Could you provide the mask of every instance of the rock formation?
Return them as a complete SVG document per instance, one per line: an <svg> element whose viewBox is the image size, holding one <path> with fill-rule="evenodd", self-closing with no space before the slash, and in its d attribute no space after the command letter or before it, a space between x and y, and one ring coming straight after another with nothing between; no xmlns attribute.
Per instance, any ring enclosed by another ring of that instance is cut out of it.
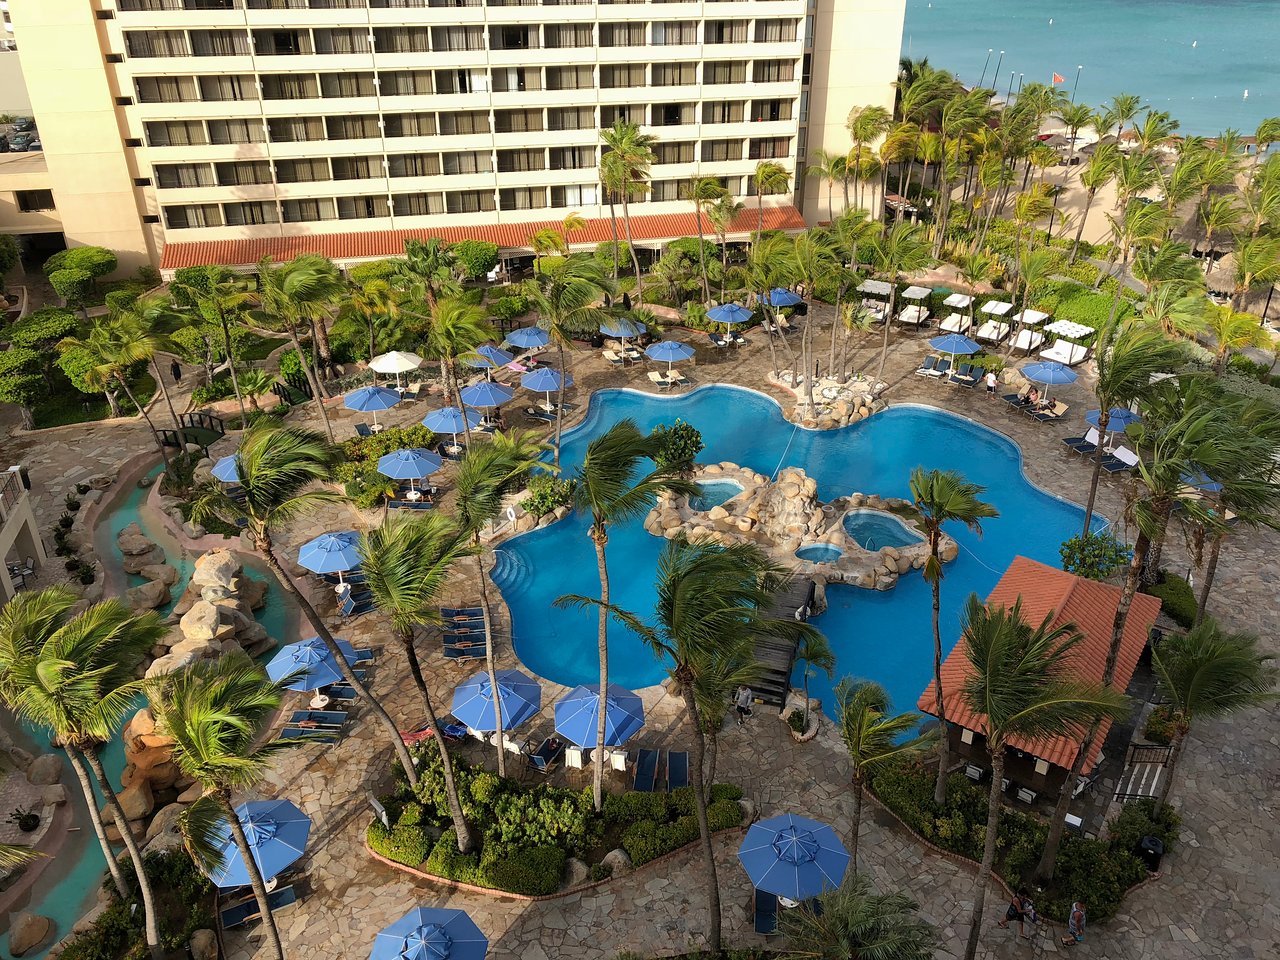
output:
<svg viewBox="0 0 1280 960"><path fill-rule="evenodd" d="M143 576L147 582L126 591L124 600L133 609L139 611L158 608L168 603L171 598L171 587L178 579L178 571L167 563L164 550L144 535L137 523L131 523L123 529L117 537L117 546L122 556L122 568L125 573Z"/></svg>
<svg viewBox="0 0 1280 960"><path fill-rule="evenodd" d="M53 928L52 921L47 917L24 911L11 915L9 934L9 952L16 957L20 957L42 944L50 934Z"/></svg>

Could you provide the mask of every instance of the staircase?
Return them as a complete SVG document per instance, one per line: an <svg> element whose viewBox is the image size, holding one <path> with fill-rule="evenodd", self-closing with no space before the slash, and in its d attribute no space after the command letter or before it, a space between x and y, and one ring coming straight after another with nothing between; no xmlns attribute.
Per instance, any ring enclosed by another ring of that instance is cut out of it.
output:
<svg viewBox="0 0 1280 960"><path fill-rule="evenodd" d="M1171 747L1156 745L1135 744L1130 746L1126 758L1125 767L1117 786L1115 800L1123 802L1138 799L1158 796L1171 752Z"/></svg>
<svg viewBox="0 0 1280 960"><path fill-rule="evenodd" d="M757 700L781 710L790 688L790 680L795 660L795 646L794 642L768 638L757 639L755 658L760 669L759 677L750 685ZM778 595L774 605L767 613L774 618L793 618L798 610L812 603L813 582L804 576L792 579Z"/></svg>

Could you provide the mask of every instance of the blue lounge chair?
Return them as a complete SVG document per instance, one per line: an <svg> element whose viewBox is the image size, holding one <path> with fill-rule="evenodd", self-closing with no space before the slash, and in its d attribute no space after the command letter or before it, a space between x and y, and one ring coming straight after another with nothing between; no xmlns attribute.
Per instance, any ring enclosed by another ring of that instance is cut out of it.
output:
<svg viewBox="0 0 1280 960"><path fill-rule="evenodd" d="M727 339L734 344L739 346L748 344L747 339L740 333L731 329L727 335Z"/></svg>
<svg viewBox="0 0 1280 960"><path fill-rule="evenodd" d="M708 336L709 340L717 347L724 347L728 345L728 342L723 335L709 331Z"/></svg>
<svg viewBox="0 0 1280 960"><path fill-rule="evenodd" d="M303 710L294 712L285 726L293 727L329 730L338 730L345 724L348 714L344 711Z"/></svg>
<svg viewBox="0 0 1280 960"><path fill-rule="evenodd" d="M374 659L374 652L373 648L357 648L354 650L355 658L352 664L365 664L372 663Z"/></svg>
<svg viewBox="0 0 1280 960"><path fill-rule="evenodd" d="M938 361L932 375L936 378L947 381L952 365L950 358L943 358Z"/></svg>
<svg viewBox="0 0 1280 960"><path fill-rule="evenodd" d="M446 620L458 620L481 619L483 615L483 609L478 606L471 606L458 608L444 607L440 608L441 617Z"/></svg>
<svg viewBox="0 0 1280 960"><path fill-rule="evenodd" d="M981 380L983 373L982 368L966 363L961 363L950 377L950 382L967 387L974 387Z"/></svg>
<svg viewBox="0 0 1280 960"><path fill-rule="evenodd" d="M358 436L367 438L373 436L373 432L369 425L364 423L355 423L354 428Z"/></svg>
<svg viewBox="0 0 1280 960"><path fill-rule="evenodd" d="M929 355L915 372L919 376L936 376L936 368L939 358L935 355Z"/></svg>
<svg viewBox="0 0 1280 960"><path fill-rule="evenodd" d="M346 596L341 605L341 613L343 617L350 618L362 615L371 611L374 606L371 593L363 592L359 594L352 592Z"/></svg>
<svg viewBox="0 0 1280 960"><path fill-rule="evenodd" d="M251 898L243 902L236 904L222 911L222 924L224 929L231 929L261 918L256 898ZM283 911L297 903L297 895L293 886L289 885L268 893L268 905L273 915Z"/></svg>
<svg viewBox="0 0 1280 960"><path fill-rule="evenodd" d="M332 702L349 704L357 701L357 691L352 687L342 684L328 687L325 692Z"/></svg>
<svg viewBox="0 0 1280 960"><path fill-rule="evenodd" d="M538 747L535 751L526 755L530 765L539 772L545 774L550 773L552 768L564 755L565 745L559 738L547 737Z"/></svg>
<svg viewBox="0 0 1280 960"><path fill-rule="evenodd" d="M638 792L653 792L655 790L660 751L641 749L639 752L634 775L633 789Z"/></svg>
<svg viewBox="0 0 1280 960"><path fill-rule="evenodd" d="M484 655L484 649L483 645L477 644L477 645L464 647L446 646L443 651L446 659L455 660L465 660L482 659Z"/></svg>
<svg viewBox="0 0 1280 960"><path fill-rule="evenodd" d="M758 933L767 936L777 933L777 924L778 902L776 895L756 889L753 896L754 929Z"/></svg>
<svg viewBox="0 0 1280 960"><path fill-rule="evenodd" d="M338 732L331 729L286 727L281 731L280 740L297 740L306 744L313 743L334 744L340 739Z"/></svg>
<svg viewBox="0 0 1280 960"><path fill-rule="evenodd" d="M668 792L689 786L689 756L687 752L668 750L667 755L667 772L666 776Z"/></svg>

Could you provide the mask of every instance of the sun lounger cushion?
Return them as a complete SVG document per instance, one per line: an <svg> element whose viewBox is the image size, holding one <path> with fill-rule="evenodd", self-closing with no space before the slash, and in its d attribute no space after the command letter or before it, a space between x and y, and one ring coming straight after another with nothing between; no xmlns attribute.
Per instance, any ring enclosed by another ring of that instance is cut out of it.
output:
<svg viewBox="0 0 1280 960"><path fill-rule="evenodd" d="M1040 347L1044 340L1043 335L1037 331L1024 329L1018 332L1013 342L1013 349L1025 351L1029 352Z"/></svg>
<svg viewBox="0 0 1280 960"><path fill-rule="evenodd" d="M992 320L988 320L981 325L974 334L975 339L991 342L999 342L1009 335L1010 328L1008 324Z"/></svg>
<svg viewBox="0 0 1280 960"><path fill-rule="evenodd" d="M648 371L648 378L651 382L656 384L661 387L670 387L671 383L665 374L655 371Z"/></svg>
<svg viewBox="0 0 1280 960"><path fill-rule="evenodd" d="M667 790L672 791L688 786L689 781L689 757L686 752L676 751L667 751Z"/></svg>
<svg viewBox="0 0 1280 960"><path fill-rule="evenodd" d="M1055 360L1069 366L1074 366L1087 358L1090 348L1060 338L1054 345L1044 350L1040 351L1039 356L1048 360Z"/></svg>
<svg viewBox="0 0 1280 960"><path fill-rule="evenodd" d="M483 610L479 605L459 608L445 607L440 607L440 613L442 618L447 620L468 619L480 619L483 615Z"/></svg>
<svg viewBox="0 0 1280 960"><path fill-rule="evenodd" d="M942 321L939 326L942 331L964 334L971 328L971 322L968 317L958 313L951 313L947 318Z"/></svg>
<svg viewBox="0 0 1280 960"><path fill-rule="evenodd" d="M625 362L624 358L620 355L611 350L604 350L602 353L603 358L612 365L623 365Z"/></svg>
<svg viewBox="0 0 1280 960"><path fill-rule="evenodd" d="M340 737L333 729L326 730L319 728L306 728L286 727L281 732L280 738L286 740L298 740L304 743L320 743L329 744L336 743Z"/></svg>
<svg viewBox="0 0 1280 960"><path fill-rule="evenodd" d="M754 927L756 932L766 936L773 934L777 931L777 923L778 901L776 895L757 889L754 893Z"/></svg>
<svg viewBox="0 0 1280 960"><path fill-rule="evenodd" d="M639 792L653 792L655 788L660 751L641 749L638 755L634 777L633 789Z"/></svg>

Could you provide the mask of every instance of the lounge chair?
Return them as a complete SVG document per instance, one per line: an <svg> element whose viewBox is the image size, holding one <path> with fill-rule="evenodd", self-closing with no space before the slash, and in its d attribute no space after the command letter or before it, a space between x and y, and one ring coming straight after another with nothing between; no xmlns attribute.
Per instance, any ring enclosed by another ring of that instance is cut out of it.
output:
<svg viewBox="0 0 1280 960"><path fill-rule="evenodd" d="M412 731L400 730L401 739L406 745L411 746L434 737L434 732L430 723L426 723L417 729ZM442 724L441 730L442 739L450 743L458 743L465 739L467 732L466 726L459 724Z"/></svg>
<svg viewBox="0 0 1280 960"><path fill-rule="evenodd" d="M719 347L724 347L728 346L728 340L722 335L710 331L707 336L714 346Z"/></svg>
<svg viewBox="0 0 1280 960"><path fill-rule="evenodd" d="M281 731L280 740L296 740L306 743L314 743L331 744L336 743L340 739L338 731L332 729L286 727Z"/></svg>
<svg viewBox="0 0 1280 960"><path fill-rule="evenodd" d="M346 595L341 604L340 611L343 617L348 618L359 616L372 611L374 605L371 593L363 592L358 594L351 592Z"/></svg>
<svg viewBox="0 0 1280 960"><path fill-rule="evenodd" d="M1086 456L1091 455L1096 452L1098 443L1101 438L1096 428L1092 428L1082 437L1073 437L1063 438L1063 443L1073 452Z"/></svg>
<svg viewBox="0 0 1280 960"><path fill-rule="evenodd" d="M733 344L739 346L746 345L748 342L746 338L742 336L739 332L731 330L728 334L727 337Z"/></svg>
<svg viewBox="0 0 1280 960"><path fill-rule="evenodd" d="M667 770L666 779L668 792L688 786L689 782L689 758L688 753L681 751L669 751L667 753Z"/></svg>
<svg viewBox="0 0 1280 960"><path fill-rule="evenodd" d="M936 366L940 357L934 355L928 355L921 365L915 372L918 376L936 376Z"/></svg>
<svg viewBox="0 0 1280 960"><path fill-rule="evenodd" d="M469 660L482 659L484 656L484 645L476 644L478 645L456 646L447 645L443 648L443 652L446 659L453 660Z"/></svg>
<svg viewBox="0 0 1280 960"><path fill-rule="evenodd" d="M943 380L947 379L952 366L952 362L950 358L941 358L938 362L932 375L935 379Z"/></svg>
<svg viewBox="0 0 1280 960"><path fill-rule="evenodd" d="M633 781L633 789L638 792L651 792L655 790L660 752L656 750L641 749L638 754Z"/></svg>
<svg viewBox="0 0 1280 960"><path fill-rule="evenodd" d="M223 910L221 916L224 930L231 929L261 918L256 898L250 898L245 901ZM290 885L271 891L267 897L269 909L273 915L281 912L296 904L298 899L294 886Z"/></svg>
<svg viewBox="0 0 1280 960"><path fill-rule="evenodd" d="M1039 352L1039 356L1047 360L1054 360L1069 366L1073 366L1085 360L1089 353L1089 347L1071 342L1064 339L1059 339L1050 347Z"/></svg>
<svg viewBox="0 0 1280 960"><path fill-rule="evenodd" d="M755 890L753 896L753 902L754 928L757 933L767 936L774 935L777 931L778 898L774 894L759 890Z"/></svg>
<svg viewBox="0 0 1280 960"><path fill-rule="evenodd" d="M425 385L422 381L416 381L405 388L402 394L402 399L410 401L416 401L419 397Z"/></svg>
<svg viewBox="0 0 1280 960"><path fill-rule="evenodd" d="M1011 349L1023 351L1029 354L1033 350L1038 348L1044 343L1044 336L1038 331L1027 329L1021 329L1015 337Z"/></svg>
<svg viewBox="0 0 1280 960"><path fill-rule="evenodd" d="M602 356L611 366L621 366L625 364L625 358L612 350L602 350Z"/></svg>
<svg viewBox="0 0 1280 960"><path fill-rule="evenodd" d="M1102 468L1112 475L1126 472L1135 468L1139 462L1138 456L1131 450L1123 445L1113 451L1111 455L1104 459L1102 463Z"/></svg>
<svg viewBox="0 0 1280 960"><path fill-rule="evenodd" d="M527 757L529 764L540 773L549 774L556 763L562 759L565 753L565 745L563 741L553 737L549 737L544 739L537 749L529 753Z"/></svg>
<svg viewBox="0 0 1280 960"><path fill-rule="evenodd" d="M354 428L358 436L366 438L373 436L373 432L369 425L364 423L355 423Z"/></svg>
<svg viewBox="0 0 1280 960"><path fill-rule="evenodd" d="M479 606L471 606L455 608L442 606L438 609L443 620L462 620L481 619L483 615L483 608Z"/></svg>
<svg viewBox="0 0 1280 960"><path fill-rule="evenodd" d="M1026 405L1025 399L1029 388L1025 388L1016 393L1008 394L1002 396L1002 400L1011 408L1017 410L1022 410Z"/></svg>
<svg viewBox="0 0 1280 960"><path fill-rule="evenodd" d="M354 648L355 659L352 661L353 665L366 665L372 663L375 655L373 648Z"/></svg>
<svg viewBox="0 0 1280 960"><path fill-rule="evenodd" d="M1008 324L993 320L988 320L979 327L974 334L975 339L993 343L998 343L1004 340L1010 332L1010 328Z"/></svg>
<svg viewBox="0 0 1280 960"><path fill-rule="evenodd" d="M1040 423L1061 419L1070 408L1067 404L1060 401L1055 401L1052 406L1047 409L1037 410L1029 406L1026 412L1030 418Z"/></svg>
<svg viewBox="0 0 1280 960"><path fill-rule="evenodd" d="M347 720L348 714L344 711L305 710L293 712L286 726L304 729L338 730L342 728Z"/></svg>
<svg viewBox="0 0 1280 960"><path fill-rule="evenodd" d="M648 378L651 382L664 389L668 389L674 384L667 378L666 374L656 371L648 371Z"/></svg>
<svg viewBox="0 0 1280 960"><path fill-rule="evenodd" d="M527 417L536 420L548 422L554 422L556 418L556 413L546 411L539 408L530 406L531 407L524 407L522 411Z"/></svg>
<svg viewBox="0 0 1280 960"><path fill-rule="evenodd" d="M690 380L680 371L672 369L667 374L668 383L673 386L690 384Z"/></svg>
<svg viewBox="0 0 1280 960"><path fill-rule="evenodd" d="M335 704L354 704L357 699L357 693L354 688L343 684L337 684L329 687L325 690L325 695L329 697L330 701Z"/></svg>
<svg viewBox="0 0 1280 960"><path fill-rule="evenodd" d="M949 378L950 382L967 387L974 387L983 376L983 368L974 366L968 363L961 363Z"/></svg>
<svg viewBox="0 0 1280 960"><path fill-rule="evenodd" d="M911 326L920 327L926 325L930 314L927 308L921 305L909 305L901 310L898 316L898 322L900 326Z"/></svg>

